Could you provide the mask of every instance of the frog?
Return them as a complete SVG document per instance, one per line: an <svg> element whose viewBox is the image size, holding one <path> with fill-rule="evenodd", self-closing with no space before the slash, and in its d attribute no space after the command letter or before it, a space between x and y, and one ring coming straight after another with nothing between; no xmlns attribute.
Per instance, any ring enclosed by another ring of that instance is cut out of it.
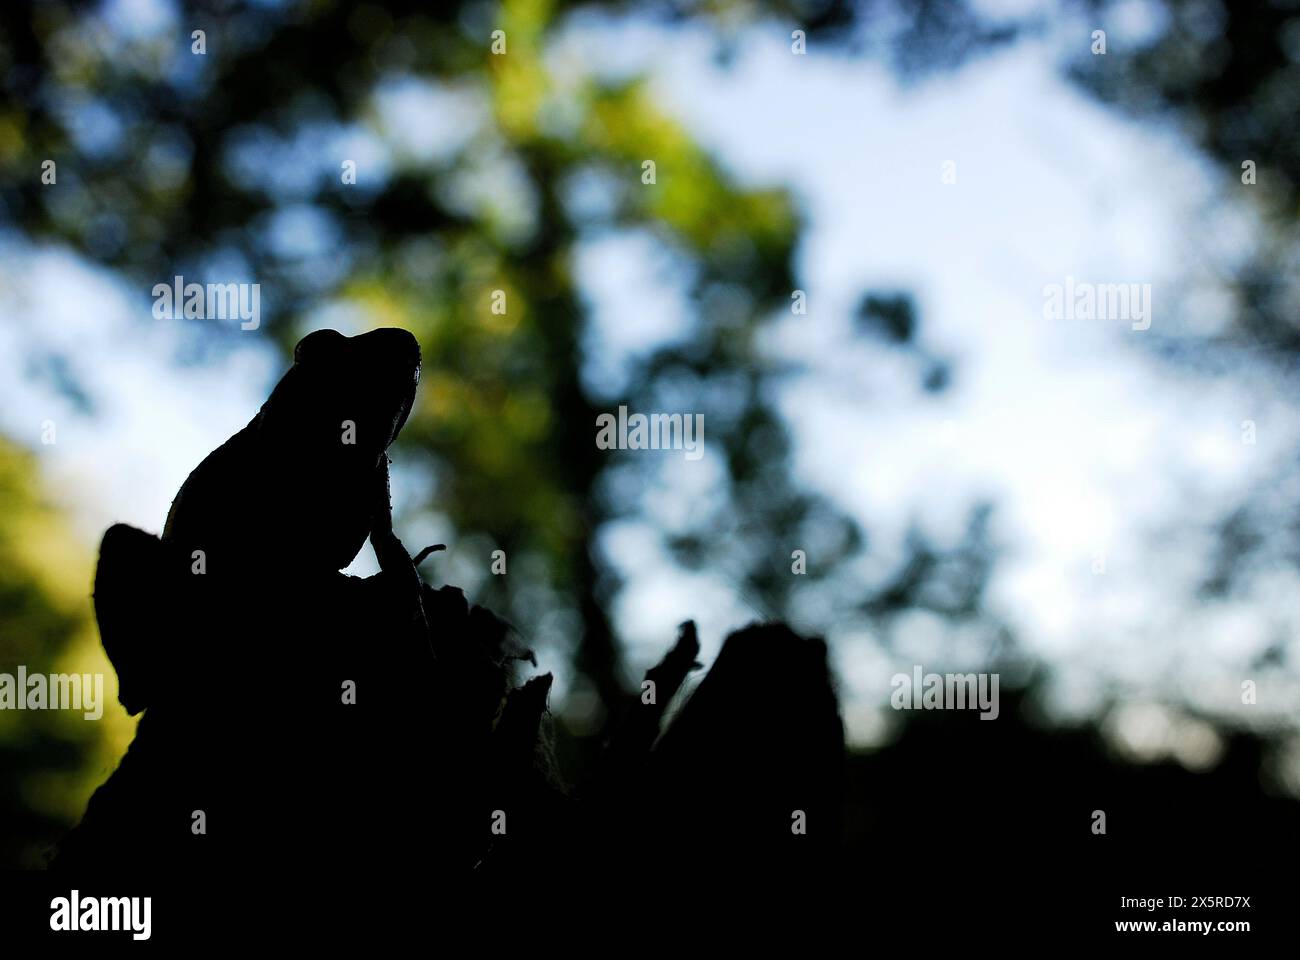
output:
<svg viewBox="0 0 1300 960"><path fill-rule="evenodd" d="M383 580L400 584L416 625L422 622L420 582L412 559L392 529L388 450L411 414L420 375L420 346L414 335L400 328L380 328L350 337L329 328L312 332L297 342L292 363L248 424L205 457L183 482L171 505L160 536L120 523L109 527L101 542L93 595L102 642L118 677L119 699L130 715L138 714L166 688L165 673L174 672L182 649L174 640L180 625L223 614L236 594L244 606L273 603L274 595L299 597L299 602L351 594L354 580L342 574L370 538Z"/></svg>

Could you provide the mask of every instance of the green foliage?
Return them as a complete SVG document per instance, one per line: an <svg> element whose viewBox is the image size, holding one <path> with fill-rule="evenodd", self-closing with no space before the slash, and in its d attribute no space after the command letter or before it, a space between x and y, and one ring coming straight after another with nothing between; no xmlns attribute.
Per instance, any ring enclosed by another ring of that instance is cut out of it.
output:
<svg viewBox="0 0 1300 960"><path fill-rule="evenodd" d="M0 813L5 829L0 835L0 867L40 867L48 848L78 819L90 794L129 742L134 725L116 701L116 680L98 642L89 606L91 551L68 534L56 508L42 494L36 458L0 438L0 571L0 671L14 676L20 664L30 673L104 673L103 717L88 721L81 712L68 710L0 711Z"/></svg>

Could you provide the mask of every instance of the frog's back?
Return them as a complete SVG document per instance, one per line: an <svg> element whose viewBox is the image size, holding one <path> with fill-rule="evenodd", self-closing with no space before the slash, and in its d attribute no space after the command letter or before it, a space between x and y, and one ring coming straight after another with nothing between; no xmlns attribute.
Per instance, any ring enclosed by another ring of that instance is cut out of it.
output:
<svg viewBox="0 0 1300 960"><path fill-rule="evenodd" d="M210 550L248 532L249 523L257 523L255 506L260 485L256 473L257 465L262 459L257 448L255 419L208 455L188 476L172 501L162 535L164 542L186 548Z"/></svg>

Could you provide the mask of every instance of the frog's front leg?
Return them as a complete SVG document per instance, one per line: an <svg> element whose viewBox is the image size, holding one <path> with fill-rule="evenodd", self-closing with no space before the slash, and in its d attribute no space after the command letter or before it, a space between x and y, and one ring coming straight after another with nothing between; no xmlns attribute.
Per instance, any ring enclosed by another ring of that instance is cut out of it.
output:
<svg viewBox="0 0 1300 960"><path fill-rule="evenodd" d="M371 531L371 542L381 571L378 577L390 584L397 602L410 609L410 620L427 642L429 638L428 624L422 601L422 584L416 565L395 533L393 527L389 478L389 460L386 454L381 456L376 475Z"/></svg>

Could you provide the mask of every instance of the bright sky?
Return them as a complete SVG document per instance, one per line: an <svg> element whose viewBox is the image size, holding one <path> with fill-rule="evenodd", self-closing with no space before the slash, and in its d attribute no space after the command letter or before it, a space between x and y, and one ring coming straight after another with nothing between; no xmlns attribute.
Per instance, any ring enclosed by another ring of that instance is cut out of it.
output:
<svg viewBox="0 0 1300 960"><path fill-rule="evenodd" d="M745 182L791 184L811 221L796 273L809 297L809 315L786 319L774 349L807 362L809 375L785 396L804 478L862 517L886 544L899 541L913 518L938 537L955 541L971 504L984 495L997 499L997 538L1012 548L996 572L990 596L1031 649L1060 667L1059 709L1086 710L1114 683L1131 696L1167 697L1240 714L1240 683L1252 658L1299 626L1296 574L1279 569L1244 604L1188 605L1209 539L1205 526L1257 482L1282 472L1300 431L1291 385L1264 377L1206 380L1154 360L1143 336L1195 336L1222 324L1227 308L1211 279L1191 266L1219 255L1210 239L1185 234L1190 221L1237 240L1249 235L1247 215L1205 210L1224 180L1170 132L1136 125L1099 106L1057 76L1056 38L1027 44L905 92L879 66L826 55L793 56L784 33L747 34L729 71L714 68L707 40L629 28L599 43L573 41L574 58L596 51L611 70L650 69L661 100ZM957 361L955 386L937 400L920 391L914 361L852 337L849 317L864 289L908 289L918 296L925 347ZM623 622L647 659L705 592L726 595L719 586L668 571L645 573L644 543L628 536ZM901 657L887 657L868 634L833 634L842 678L864 702L880 702L893 673L910 665L961 660L950 635L925 615L915 616ZM664 328L664 297L652 254L625 258L625 269L591 283L607 342L638 341L645 329ZM1071 276L1081 281L1151 283L1154 330L1141 333L1122 321L1044 321L1043 288ZM722 604L704 632L715 638L753 613ZM1269 685L1275 720L1298 701L1294 681ZM1256 445L1242 445L1241 422L1256 421ZM956 163L957 184L943 184L940 173L946 160ZM1097 553L1105 553L1106 575L1092 573Z"/></svg>

